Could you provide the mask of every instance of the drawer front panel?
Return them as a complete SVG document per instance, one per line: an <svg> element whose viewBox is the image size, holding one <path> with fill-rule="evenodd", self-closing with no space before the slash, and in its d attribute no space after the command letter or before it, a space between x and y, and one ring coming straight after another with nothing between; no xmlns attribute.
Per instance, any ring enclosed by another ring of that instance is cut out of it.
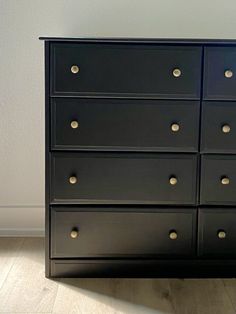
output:
<svg viewBox="0 0 236 314"><path fill-rule="evenodd" d="M202 155L201 170L201 194L200 198L201 204L219 204L232 205L236 204L236 156L234 155Z"/></svg>
<svg viewBox="0 0 236 314"><path fill-rule="evenodd" d="M205 152L226 153L236 153L236 102L203 102L202 121L201 151Z"/></svg>
<svg viewBox="0 0 236 314"><path fill-rule="evenodd" d="M164 154L106 153L54 153L52 156L52 202L70 202L75 203L79 202L116 203L144 203L167 204L196 204L197 159L197 155L189 154Z"/></svg>
<svg viewBox="0 0 236 314"><path fill-rule="evenodd" d="M201 63L202 47L171 46L124 44L115 45L111 44L56 44L52 44L51 67L52 78L51 89L53 95L67 94L97 96L127 96L136 97L140 96L162 98L178 98L199 99L200 91Z"/></svg>
<svg viewBox="0 0 236 314"><path fill-rule="evenodd" d="M64 208L51 208L51 258L60 258L65 257L69 258L84 257L113 257L152 256L169 255L173 256L184 255L191 255L195 254L195 231L196 219L195 210L191 209L180 210L174 209L152 209L142 208L129 209L129 207L120 209L114 208L107 208L93 209L92 207Z"/></svg>
<svg viewBox="0 0 236 314"><path fill-rule="evenodd" d="M52 149L80 149L125 150L188 151L198 151L199 117L199 109L200 105L198 101L167 101L147 100L143 101L137 100L111 100L105 99L99 100L54 98L52 101Z"/></svg>
<svg viewBox="0 0 236 314"><path fill-rule="evenodd" d="M228 100L232 100L236 99L236 47L209 47L205 49L205 55L204 78L204 86L203 95L204 99L215 100L219 100L223 99Z"/></svg>
<svg viewBox="0 0 236 314"><path fill-rule="evenodd" d="M223 257L229 257L229 255L236 255L236 227L236 209L231 209L224 208L220 209L199 209L199 220L198 227L199 225L198 238L198 254L201 256L209 256L217 255Z"/></svg>

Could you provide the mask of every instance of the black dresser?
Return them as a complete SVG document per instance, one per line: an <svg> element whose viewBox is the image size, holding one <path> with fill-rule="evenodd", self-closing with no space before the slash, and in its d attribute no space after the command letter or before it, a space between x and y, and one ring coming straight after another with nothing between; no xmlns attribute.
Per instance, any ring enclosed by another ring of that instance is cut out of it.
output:
<svg viewBox="0 0 236 314"><path fill-rule="evenodd" d="M236 41L230 40L137 39L39 38L45 40L46 180L46 277L236 277Z"/></svg>

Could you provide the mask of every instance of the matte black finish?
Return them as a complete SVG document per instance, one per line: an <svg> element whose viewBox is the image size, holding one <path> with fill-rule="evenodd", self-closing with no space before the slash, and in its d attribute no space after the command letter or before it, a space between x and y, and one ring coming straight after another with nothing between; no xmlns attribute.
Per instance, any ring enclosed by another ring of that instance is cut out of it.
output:
<svg viewBox="0 0 236 314"><path fill-rule="evenodd" d="M200 47L191 47L156 45L118 44L88 44L79 43L75 44L67 43L61 44L56 43L52 45L51 64L52 80L51 89L52 95L65 95L108 96L137 97L142 96L158 98L171 98L200 99L200 93L201 58L202 50ZM181 77L174 77L172 73L175 68L180 68L182 73ZM78 65L80 69L79 73L73 74L71 71L71 65Z"/></svg>
<svg viewBox="0 0 236 314"><path fill-rule="evenodd" d="M235 86L236 74L236 40L125 38L40 38L45 40L45 48L46 178L46 243L46 277L236 277L236 234L235 230L236 184L235 116L236 92ZM73 228L79 229L79 238L73 239L69 236ZM79 65L79 72L75 74L71 72L71 65ZM180 128L177 132L170 131L173 123L178 124ZM171 186L169 177L177 177L177 184ZM70 176L77 176L77 183L69 184ZM174 68L182 70L178 78L173 75ZM78 121L78 129L70 128L73 120ZM230 129L227 133L222 132L222 125L229 125ZM221 184L222 177L229 178L228 184ZM231 70L231 77L225 77L225 70ZM170 230L174 238L177 231L177 239L170 240Z"/></svg>
<svg viewBox="0 0 236 314"><path fill-rule="evenodd" d="M236 153L236 102L218 102L207 101L202 103L202 126L201 149L202 152L221 153ZM230 126L230 132L226 133L222 132L222 127L226 125Z"/></svg>
<svg viewBox="0 0 236 314"><path fill-rule="evenodd" d="M199 230L198 235L199 239L198 252L199 255L209 257L216 256L220 257L225 258L236 255L236 217L236 213L235 208L231 209L221 208L219 209L200 209L199 214L199 224L198 222ZM218 232L223 230L226 234L226 237L222 239L218 237Z"/></svg>
<svg viewBox="0 0 236 314"><path fill-rule="evenodd" d="M189 38L145 38L135 37L131 38L127 37L75 37L68 38L70 37L48 37L42 36L38 39L47 42L70 43L75 42L82 43L135 43L140 44L144 43L149 44L154 44L177 45L185 45L198 46L202 45L207 46L236 46L236 40L231 38L232 39L207 39L201 38L197 39Z"/></svg>
<svg viewBox="0 0 236 314"><path fill-rule="evenodd" d="M203 155L201 163L201 180L200 203L206 205L210 204L221 205L236 205L236 155ZM225 185L220 181L225 177L229 178L229 184Z"/></svg>
<svg viewBox="0 0 236 314"><path fill-rule="evenodd" d="M52 202L57 203L65 202L68 203L79 203L84 202L91 203L106 203L110 204L123 203L143 204L147 203L162 204L190 204L194 205L196 203L197 169L197 156L193 154L146 154L124 153L120 154L116 153L54 153L52 156L52 174L51 178L52 182ZM78 180L76 184L69 184L69 178L74 175ZM178 181L176 185L171 185L169 181L171 177L176 177Z"/></svg>
<svg viewBox="0 0 236 314"><path fill-rule="evenodd" d="M198 151L199 119L200 103L196 101L144 100L91 99L61 98L53 98L52 103L52 149L89 150L130 150L139 151L143 150L154 151L179 151L194 152ZM80 126L76 129L71 128L71 121L76 120ZM174 123L179 125L179 132L172 131L171 127Z"/></svg>
<svg viewBox="0 0 236 314"><path fill-rule="evenodd" d="M50 171L50 131L49 133L50 127L50 105L49 90L50 86L49 81L50 76L49 73L50 48L49 42L45 42L45 51L44 49L45 56L45 275L49 278L51 274L50 251L50 234L49 236L50 230L50 176L48 175Z"/></svg>
<svg viewBox="0 0 236 314"><path fill-rule="evenodd" d="M168 255L175 256L189 256L195 254L195 233L196 219L195 210L189 208L184 210L171 209L171 210L152 208L151 211L145 207L141 212L139 208L127 208L123 207L123 212L116 208L99 208L98 211L93 211L89 208L77 207L79 208L63 208L53 207L51 213L52 217L51 221L51 256L52 258L105 257L141 257L162 256ZM70 233L75 227L79 232L78 238L74 239L70 237ZM169 235L173 230L177 233L178 237L174 240L170 239Z"/></svg>
<svg viewBox="0 0 236 314"><path fill-rule="evenodd" d="M236 100L236 47L206 47L205 50L205 54L204 81L203 98L209 100ZM231 70L235 74L230 78L226 78L224 74L226 70Z"/></svg>
<svg viewBox="0 0 236 314"><path fill-rule="evenodd" d="M169 259L118 259L52 259L50 263L51 267L51 273L52 277L92 277L90 278L99 277L113 277L133 278L142 277L151 278L155 277L164 278L176 277L183 278L207 278L211 277L215 278L228 277L236 277L236 259L230 259L226 260L218 259L212 259L208 260L204 259Z"/></svg>

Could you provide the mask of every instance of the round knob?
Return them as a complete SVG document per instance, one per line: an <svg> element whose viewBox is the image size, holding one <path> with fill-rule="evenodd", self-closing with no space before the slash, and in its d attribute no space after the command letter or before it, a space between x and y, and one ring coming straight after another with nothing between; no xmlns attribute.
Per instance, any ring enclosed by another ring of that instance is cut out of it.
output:
<svg viewBox="0 0 236 314"><path fill-rule="evenodd" d="M223 177L221 180L222 185L229 185L230 181L228 177Z"/></svg>
<svg viewBox="0 0 236 314"><path fill-rule="evenodd" d="M173 76L176 77L180 77L181 75L181 70L179 68L175 68L172 73L173 73Z"/></svg>
<svg viewBox="0 0 236 314"><path fill-rule="evenodd" d="M177 183L177 178L175 177L170 177L169 182L171 185L176 185Z"/></svg>
<svg viewBox="0 0 236 314"><path fill-rule="evenodd" d="M76 239L78 237L79 233L78 229L73 229L70 234L70 236L72 239Z"/></svg>
<svg viewBox="0 0 236 314"><path fill-rule="evenodd" d="M79 125L78 121L71 121L71 127L72 129L76 129L80 126Z"/></svg>
<svg viewBox="0 0 236 314"><path fill-rule="evenodd" d="M231 70L226 70L224 73L225 77L228 78L232 78L233 76L233 71Z"/></svg>
<svg viewBox="0 0 236 314"><path fill-rule="evenodd" d="M75 176L71 176L69 179L69 183L72 184L76 184L77 182L77 178Z"/></svg>
<svg viewBox="0 0 236 314"><path fill-rule="evenodd" d="M176 240L178 236L177 232L173 230L173 232L172 230L169 234L169 238L172 240Z"/></svg>
<svg viewBox="0 0 236 314"><path fill-rule="evenodd" d="M224 230L220 230L219 232L218 230L218 238L221 239L225 239L226 237L226 232Z"/></svg>
<svg viewBox="0 0 236 314"><path fill-rule="evenodd" d="M171 126L171 130L174 132L178 132L180 128L179 124L175 123L174 122Z"/></svg>
<svg viewBox="0 0 236 314"><path fill-rule="evenodd" d="M71 71L73 74L77 74L80 70L80 68L76 65L72 65L71 67Z"/></svg>
<svg viewBox="0 0 236 314"><path fill-rule="evenodd" d="M222 128L222 132L225 133L229 133L231 129L229 125L223 125Z"/></svg>

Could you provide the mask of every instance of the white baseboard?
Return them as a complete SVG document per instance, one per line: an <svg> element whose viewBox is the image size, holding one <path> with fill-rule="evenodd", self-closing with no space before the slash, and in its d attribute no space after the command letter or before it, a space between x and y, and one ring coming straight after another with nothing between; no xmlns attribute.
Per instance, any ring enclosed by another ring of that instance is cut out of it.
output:
<svg viewBox="0 0 236 314"><path fill-rule="evenodd" d="M0 237L44 237L44 225L45 217L44 219L45 213L44 215L45 210L43 205L30 205L24 204L19 205L13 204L0 205Z"/></svg>
<svg viewBox="0 0 236 314"><path fill-rule="evenodd" d="M34 228L29 228L25 229L21 228L16 229L0 228L0 237L44 237L45 232L44 229Z"/></svg>

